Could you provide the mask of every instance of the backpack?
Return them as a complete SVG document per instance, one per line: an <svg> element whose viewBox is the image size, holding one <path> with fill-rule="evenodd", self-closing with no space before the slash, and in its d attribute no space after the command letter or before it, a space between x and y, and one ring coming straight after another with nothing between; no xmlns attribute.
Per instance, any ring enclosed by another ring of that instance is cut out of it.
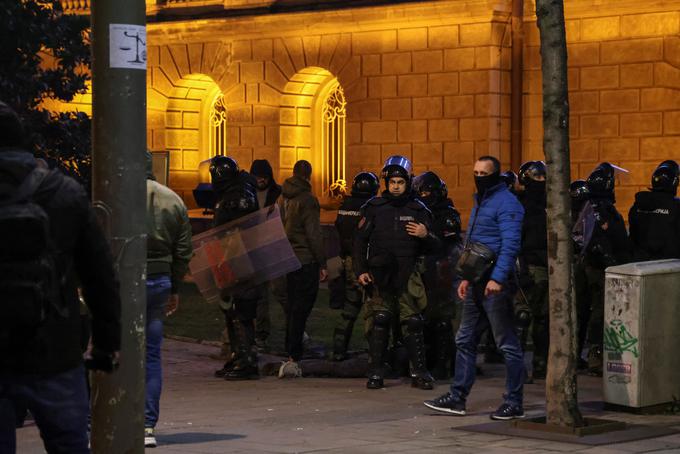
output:
<svg viewBox="0 0 680 454"><path fill-rule="evenodd" d="M46 168L36 168L25 178L9 198L0 202L0 314L0 331L4 334L11 332L29 335L42 324L60 299L60 285L56 261L56 253L51 236L49 218L44 209L34 201L33 196L49 172Z"/></svg>

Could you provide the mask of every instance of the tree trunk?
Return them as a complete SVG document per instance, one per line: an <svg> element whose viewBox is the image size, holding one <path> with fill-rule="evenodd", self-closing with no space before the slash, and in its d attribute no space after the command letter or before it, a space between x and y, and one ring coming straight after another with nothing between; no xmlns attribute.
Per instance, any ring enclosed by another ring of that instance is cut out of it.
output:
<svg viewBox="0 0 680 454"><path fill-rule="evenodd" d="M550 344L546 388L547 423L560 426L575 427L582 425L583 420L578 407L577 392L577 322L572 270L573 250L571 236L571 201L569 195L570 173L568 85L567 74L567 55L563 0L536 0L537 24L540 32L543 85L543 107L544 149L547 165L547 214L549 287Z"/></svg>

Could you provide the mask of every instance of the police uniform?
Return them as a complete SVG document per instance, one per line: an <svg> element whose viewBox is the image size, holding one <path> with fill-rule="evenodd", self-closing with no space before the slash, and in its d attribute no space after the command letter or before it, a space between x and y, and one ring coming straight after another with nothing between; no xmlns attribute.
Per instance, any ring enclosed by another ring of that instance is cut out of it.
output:
<svg viewBox="0 0 680 454"><path fill-rule="evenodd" d="M369 272L374 282L367 290L366 313L370 360L368 388L382 388L384 355L387 344L391 321L398 316L408 332L405 339L412 370L412 385L425 389L433 389L433 380L425 366L425 348L423 335L424 319L422 315L427 303L425 291L418 263L426 245L433 248L438 244L437 238L431 231L432 215L425 205L416 198L407 186L406 192L400 196L394 196L388 191L383 191L382 196L370 199L362 210L362 218L359 223L355 240L353 258L356 276ZM427 236L422 239L409 235L406 229L407 223L421 223L429 230ZM389 158L383 172L383 177L387 183L390 177L389 168L395 158ZM410 178L410 164L405 158L397 157L406 162L408 169L400 174Z"/></svg>
<svg viewBox="0 0 680 454"><path fill-rule="evenodd" d="M223 377L228 380L236 380L254 378L258 375L257 362L257 355L255 345L255 324L257 301L262 297L262 292L259 286L235 293L225 292L221 295L220 308L224 314L226 327L229 338L232 354L222 369L215 372L216 377ZM214 158L211 167L211 174L217 201L215 210L214 225L218 226L235 220L241 217L258 210L258 206L255 180L251 175L244 171L239 170L235 161L230 158L219 156Z"/></svg>
<svg viewBox="0 0 680 454"><path fill-rule="evenodd" d="M357 227L361 217L361 209L368 199L367 197L353 196L345 198L338 212L335 224L340 240L340 253L343 265L343 271L340 277L342 286L341 317L335 326L333 340L333 360L341 360L345 359L354 326L363 305L363 290L357 279L353 269L352 254L352 246Z"/></svg>

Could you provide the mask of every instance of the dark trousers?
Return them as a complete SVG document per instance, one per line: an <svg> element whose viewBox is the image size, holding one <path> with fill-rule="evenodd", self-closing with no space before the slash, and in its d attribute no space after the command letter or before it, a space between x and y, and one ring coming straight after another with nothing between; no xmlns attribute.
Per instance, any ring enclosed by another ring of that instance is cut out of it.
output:
<svg viewBox="0 0 680 454"><path fill-rule="evenodd" d="M286 328L286 349L290 357L295 361L299 361L303 353L303 338L306 322L310 314L317 297L319 285L319 264L315 263L303 264L300 269L287 275L287 287Z"/></svg>
<svg viewBox="0 0 680 454"><path fill-rule="evenodd" d="M0 374L0 454L14 454L16 450L15 426L16 422L15 407L19 405L28 408L34 417L46 450L49 454L56 453L81 454L89 453L87 430L87 419L89 410L84 368L80 366L61 373L50 375L18 374L4 373Z"/></svg>
<svg viewBox="0 0 680 454"><path fill-rule="evenodd" d="M508 296L514 294L514 290L505 284L501 293L487 296L483 295L486 282L482 282L468 291L463 303L461 322L456 338L457 351L456 356L454 381L451 385L451 392L457 400L465 401L475 381L477 348L481 334L490 326L494 338L497 346L504 356L506 367L506 392L504 396L505 402L514 406L521 406L523 401L523 384L525 376L525 370L521 345L515 330L512 299Z"/></svg>

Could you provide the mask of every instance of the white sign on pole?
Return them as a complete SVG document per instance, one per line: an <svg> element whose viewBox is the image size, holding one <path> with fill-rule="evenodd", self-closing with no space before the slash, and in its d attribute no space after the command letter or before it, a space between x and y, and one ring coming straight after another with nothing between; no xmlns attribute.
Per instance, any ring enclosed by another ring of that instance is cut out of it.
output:
<svg viewBox="0 0 680 454"><path fill-rule="evenodd" d="M142 25L120 24L110 24L109 29L109 35L110 67L115 68L138 69L145 70L147 57L146 38L146 27Z"/></svg>

